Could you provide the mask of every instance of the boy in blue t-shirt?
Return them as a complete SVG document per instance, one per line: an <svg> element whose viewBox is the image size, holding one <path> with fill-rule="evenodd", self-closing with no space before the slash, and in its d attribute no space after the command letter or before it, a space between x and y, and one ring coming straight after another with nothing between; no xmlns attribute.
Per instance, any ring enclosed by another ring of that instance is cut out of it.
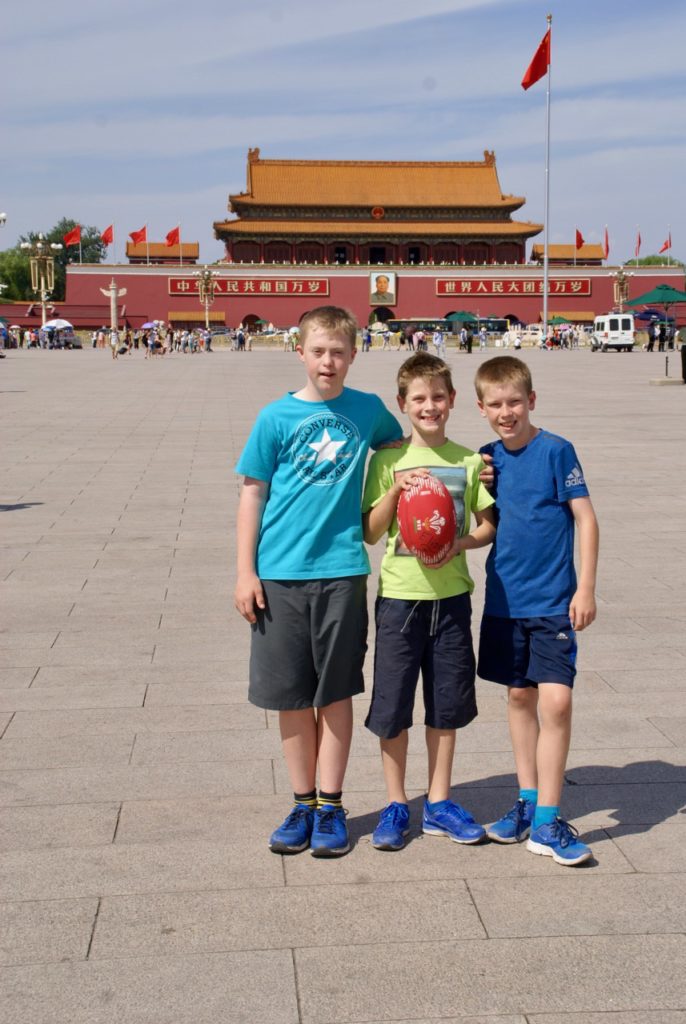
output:
<svg viewBox="0 0 686 1024"><path fill-rule="evenodd" d="M363 542L360 506L367 450L401 439L402 428L377 396L343 387L356 353L357 324L349 311L328 305L314 309L303 317L296 349L307 373L304 387L273 402L260 412L236 469L245 476L237 516L237 577L234 605L252 627L249 700L259 707L278 711L283 751L294 794L294 806L282 825L273 832L268 845L274 853L293 854L309 848L314 856L340 856L350 849L341 789L352 737L352 696L364 690L362 670L366 647L367 625L366 584L370 566Z"/></svg>
<svg viewBox="0 0 686 1024"><path fill-rule="evenodd" d="M591 849L577 838L578 834L560 815L560 802L571 733L572 690L576 668L576 633L590 625L596 617L595 584L598 553L598 525L579 462L571 442L532 425L529 417L536 399L528 366L516 357L500 356L483 363L474 377L479 409L501 439L480 449L492 461L495 471L494 494L498 519L496 538L486 563L486 598L480 638L478 673L482 678L508 686L508 719L520 791L514 807L486 831L497 842L514 843L529 835L528 849L570 867L591 859ZM577 583L574 565L574 525L579 531L580 572Z"/></svg>

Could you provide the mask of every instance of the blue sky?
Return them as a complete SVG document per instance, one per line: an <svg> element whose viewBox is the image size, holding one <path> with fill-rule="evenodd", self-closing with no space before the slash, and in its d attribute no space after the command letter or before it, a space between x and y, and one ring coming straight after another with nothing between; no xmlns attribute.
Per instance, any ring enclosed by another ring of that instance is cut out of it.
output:
<svg viewBox="0 0 686 1024"><path fill-rule="evenodd" d="M149 240L159 240L180 221L184 239L199 241L203 260L221 259L223 247L213 238L212 222L227 216L227 194L244 189L247 149L258 145L264 158L477 160L495 149L502 192L527 197L520 218L542 223L544 197L545 80L524 93L519 81L546 29L546 13L553 14L550 240L570 243L578 226L588 242L599 242L608 224L612 262L631 259L639 225L643 256L657 251L671 229L675 256L686 259L686 214L682 196L686 149L685 5L682 0L662 0L654 6L638 0L399 0L379 5L360 0L204 0L197 4L167 0L103 0L99 2L36 0L25 8L15 4L5 22L0 49L4 102L0 173L0 207L9 218L0 232L0 248L10 246L26 231L48 229L63 215L102 228L114 221L118 256L121 260L127 233L147 223Z"/></svg>

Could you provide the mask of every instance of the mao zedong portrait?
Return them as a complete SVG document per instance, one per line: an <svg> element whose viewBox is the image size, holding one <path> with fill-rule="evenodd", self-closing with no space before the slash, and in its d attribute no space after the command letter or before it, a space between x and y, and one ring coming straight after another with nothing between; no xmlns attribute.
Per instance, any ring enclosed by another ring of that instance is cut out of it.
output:
<svg viewBox="0 0 686 1024"><path fill-rule="evenodd" d="M370 303L375 304L394 305L396 301L395 294L396 289L395 284L395 273L389 272L385 272L371 275L371 286Z"/></svg>

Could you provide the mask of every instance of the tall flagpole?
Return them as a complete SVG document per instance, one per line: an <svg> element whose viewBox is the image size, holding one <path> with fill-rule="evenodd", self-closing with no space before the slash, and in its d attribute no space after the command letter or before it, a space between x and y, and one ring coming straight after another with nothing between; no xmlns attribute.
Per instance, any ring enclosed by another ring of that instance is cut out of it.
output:
<svg viewBox="0 0 686 1024"><path fill-rule="evenodd" d="M547 341L548 325L548 291L549 269L549 213L550 191L550 175L549 171L550 159L550 127L551 87L552 43L552 32L550 42L549 58L547 72L546 113L546 139L544 217L544 256L543 279L543 317L544 337ZM552 15L548 13L547 18L548 31L551 31Z"/></svg>
<svg viewBox="0 0 686 1024"><path fill-rule="evenodd" d="M178 226L179 242L179 262L180 268L182 265L182 242L181 238L180 221L177 226Z"/></svg>
<svg viewBox="0 0 686 1024"><path fill-rule="evenodd" d="M148 266L150 264L149 253L149 243L147 233L147 222L146 225L146 262Z"/></svg>

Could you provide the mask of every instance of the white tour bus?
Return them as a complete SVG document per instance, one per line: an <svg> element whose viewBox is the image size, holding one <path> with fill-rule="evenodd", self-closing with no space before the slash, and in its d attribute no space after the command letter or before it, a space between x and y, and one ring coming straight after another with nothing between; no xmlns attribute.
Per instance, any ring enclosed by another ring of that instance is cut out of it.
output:
<svg viewBox="0 0 686 1024"><path fill-rule="evenodd" d="M635 336L636 332L633 313L623 313L614 312L600 315L595 318L593 332L591 341L592 351L632 351L636 341Z"/></svg>

